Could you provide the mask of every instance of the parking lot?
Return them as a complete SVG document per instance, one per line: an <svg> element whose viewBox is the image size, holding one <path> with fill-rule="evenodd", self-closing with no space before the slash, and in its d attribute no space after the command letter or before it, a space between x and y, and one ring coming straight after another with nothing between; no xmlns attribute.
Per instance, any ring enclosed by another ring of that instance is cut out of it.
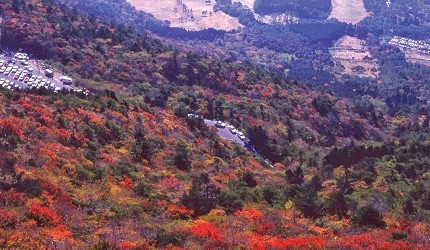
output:
<svg viewBox="0 0 430 250"><path fill-rule="evenodd" d="M37 89L44 88L56 92L65 89L69 91L86 94L86 95L90 92L87 90L77 89L65 84L62 79L70 79L71 84L71 78L65 78L53 70L49 65L41 64L43 66L38 68L39 64L38 61L31 58L25 53L16 53L10 52L6 53L0 54L0 88L12 90Z"/></svg>

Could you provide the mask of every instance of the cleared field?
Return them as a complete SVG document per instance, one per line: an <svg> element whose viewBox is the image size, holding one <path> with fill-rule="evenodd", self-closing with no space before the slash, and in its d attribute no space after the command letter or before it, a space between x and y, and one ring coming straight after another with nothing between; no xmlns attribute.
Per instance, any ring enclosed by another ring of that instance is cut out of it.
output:
<svg viewBox="0 0 430 250"><path fill-rule="evenodd" d="M340 21L353 24L357 24L358 23L362 20L369 15L364 6L364 4L362 0L332 0L332 11L328 19L334 18Z"/></svg>
<svg viewBox="0 0 430 250"><path fill-rule="evenodd" d="M251 9L253 9L254 4L255 0L235 0L232 2L239 2L243 4L241 5L247 6Z"/></svg>
<svg viewBox="0 0 430 250"><path fill-rule="evenodd" d="M127 0L138 9L154 15L157 19L169 21L172 27L181 27L190 30L200 30L208 28L213 28L221 30L231 30L243 27L236 18L230 16L222 12L214 12L213 7L216 1L194 0Z"/></svg>
<svg viewBox="0 0 430 250"><path fill-rule="evenodd" d="M341 74L357 75L363 77L372 77L376 78L378 75L378 67L375 59L371 55L365 46L363 41L354 37L343 36L330 51L333 59L337 66L337 73Z"/></svg>
<svg viewBox="0 0 430 250"><path fill-rule="evenodd" d="M430 66L430 55L426 54L423 54L419 52L411 50L408 50L404 51L406 59L411 62L413 63L417 63L422 64L428 66Z"/></svg>

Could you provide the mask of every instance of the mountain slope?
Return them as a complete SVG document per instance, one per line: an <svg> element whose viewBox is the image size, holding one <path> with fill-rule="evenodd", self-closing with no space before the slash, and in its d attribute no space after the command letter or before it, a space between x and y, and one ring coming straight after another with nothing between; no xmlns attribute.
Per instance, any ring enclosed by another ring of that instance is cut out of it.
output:
<svg viewBox="0 0 430 250"><path fill-rule="evenodd" d="M102 249L159 247L208 248L336 248L349 247L424 248L428 246L428 149L429 138L425 134L400 137L397 133L421 120L399 120L383 117L376 111L326 93L319 93L248 63L235 63L175 50L148 35L137 33L133 28L104 22L48 1L2 1L0 5L2 16L2 45L25 49L73 76L78 84L92 89L94 95L82 98L69 94L37 95L31 92L0 92L0 152L1 156L0 199L0 247L5 248L91 248ZM263 160L238 146L220 139L213 130L202 125L202 121L188 118L188 112L194 112L211 119L222 119L245 131L254 147L273 162L274 168L267 167Z"/></svg>

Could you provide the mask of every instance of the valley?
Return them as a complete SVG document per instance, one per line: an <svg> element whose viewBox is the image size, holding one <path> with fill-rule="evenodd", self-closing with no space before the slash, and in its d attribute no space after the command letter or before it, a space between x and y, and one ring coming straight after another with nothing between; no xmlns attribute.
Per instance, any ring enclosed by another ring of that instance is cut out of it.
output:
<svg viewBox="0 0 430 250"><path fill-rule="evenodd" d="M389 1L390 9L380 0L233 0L0 0L0 63L7 64L0 72L7 86L0 89L0 249L274 249L391 249L395 250L430 249L430 68L425 63L430 54L429 0ZM64 85L41 76L38 65L55 70L56 79L61 73L74 79L61 78L64 82L84 91L54 91ZM34 85L24 84L30 65L40 82ZM13 65L15 58L21 65Z"/></svg>

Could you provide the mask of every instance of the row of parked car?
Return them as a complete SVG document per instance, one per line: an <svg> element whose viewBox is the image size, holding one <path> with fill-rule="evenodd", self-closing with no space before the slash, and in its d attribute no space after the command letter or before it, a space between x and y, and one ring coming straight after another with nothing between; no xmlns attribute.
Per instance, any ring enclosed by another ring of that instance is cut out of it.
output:
<svg viewBox="0 0 430 250"><path fill-rule="evenodd" d="M15 89L21 89L21 87L17 84L14 82L9 81L11 80L7 80L3 78L0 78L0 86L3 88L10 89L8 90Z"/></svg>
<svg viewBox="0 0 430 250"><path fill-rule="evenodd" d="M230 125L227 124L221 121L215 121L215 126L219 128L228 128L229 130L232 134L236 134L240 140L245 141L246 138L244 134L236 129L234 126Z"/></svg>

